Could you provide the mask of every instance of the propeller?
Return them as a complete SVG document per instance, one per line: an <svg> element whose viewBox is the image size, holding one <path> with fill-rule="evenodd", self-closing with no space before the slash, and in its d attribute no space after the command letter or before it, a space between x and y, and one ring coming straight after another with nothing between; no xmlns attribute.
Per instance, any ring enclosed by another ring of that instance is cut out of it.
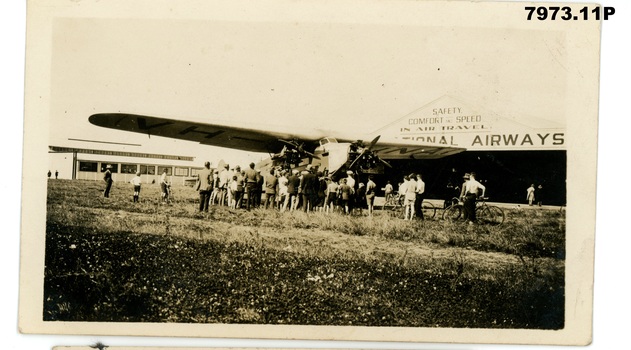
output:
<svg viewBox="0 0 631 350"><path fill-rule="evenodd" d="M283 148L281 152L277 155L277 159L283 159L286 167L294 166L300 164L303 158L308 157L317 159L321 159L314 154L304 149L304 143L299 143L295 140L287 141L289 140L278 139L282 142L286 144Z"/></svg>
<svg viewBox="0 0 631 350"><path fill-rule="evenodd" d="M295 140L288 141L288 140L279 139L279 142L280 141L287 144L288 145L292 146L294 150L298 151L301 155L304 154L308 155L308 156L316 159L320 159L319 157L312 153L304 149L304 141L303 143L299 143Z"/></svg>
<svg viewBox="0 0 631 350"><path fill-rule="evenodd" d="M356 156L349 166L350 169L354 169L357 164L362 169L370 169L375 167L379 161L380 162L392 169L392 166L384 160L378 157L372 150L378 141L381 135L379 135L373 139L368 147L364 147L364 144L362 140L359 140L352 144L357 148L362 148L361 152Z"/></svg>

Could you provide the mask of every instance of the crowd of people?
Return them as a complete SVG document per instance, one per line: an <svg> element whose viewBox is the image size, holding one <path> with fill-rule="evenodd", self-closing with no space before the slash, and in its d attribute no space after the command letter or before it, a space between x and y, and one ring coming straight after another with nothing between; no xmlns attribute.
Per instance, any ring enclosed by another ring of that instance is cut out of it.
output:
<svg viewBox="0 0 631 350"><path fill-rule="evenodd" d="M299 210L304 211L338 212L350 215L355 212L362 214L365 209L368 216L372 216L374 212L374 204L377 188L373 175L368 176L365 183L359 182L354 171L347 171L346 176L336 180L309 164L303 171L295 169L289 170L273 168L264 174L251 162L246 170L238 166L232 168L227 164L217 169L211 169L210 163L206 162L203 169L198 172L195 187L199 194L199 212L208 212L210 207L214 205L249 210L256 208L276 209L282 212ZM404 175L402 182L398 183L398 194L403 197L404 220L424 219L422 205L425 195L425 184L421 174ZM479 196L484 196L485 187L475 179L475 173L467 173L461 186L451 186L461 191L458 196L464 203L463 208L466 221L475 222L475 202ZM166 169L161 176L160 183L163 201L169 199L169 187ZM134 187L134 202L138 201L141 181L139 173L130 181ZM385 193L386 201L390 200L396 191L389 180L382 189ZM107 184L104 194L107 198L111 184L111 176L108 165L104 178Z"/></svg>
<svg viewBox="0 0 631 350"><path fill-rule="evenodd" d="M203 170L198 173L198 179L195 186L199 193L200 200L198 211L207 212L212 205L228 206L235 209L270 208L283 212L300 210L306 212L313 211L332 212L337 211L347 214L366 211L368 215L372 215L374 210L374 202L377 186L372 175L368 176L366 183L357 181L356 174L352 171L347 171L346 176L336 180L309 164L303 171L295 169L291 170L274 168L262 174L260 169L255 169L255 164L251 163L247 169L243 169L239 166L231 168L228 164L214 170L210 170L210 163L206 162Z"/></svg>
<svg viewBox="0 0 631 350"><path fill-rule="evenodd" d="M274 168L264 174L251 162L248 169L242 169L238 166L232 168L227 164L217 169L210 169L210 163L206 162L203 169L198 172L195 188L199 193L199 212L207 212L212 205L227 206L234 209L270 208L282 211L305 211L340 212L346 214L366 212L371 217L374 212L374 204L377 188L373 175L368 176L365 183L358 181L353 171L347 171L346 176L335 180L330 176L309 165L302 171L296 169L290 170ZM445 207L452 203L452 199L462 201L465 220L471 223L476 221L476 202L479 197L484 197L486 189L476 178L476 173L465 173L461 186L451 178L446 187ZM403 177L402 181L398 183L398 194L403 198L404 220L424 219L422 205L425 195L425 184L421 174L412 173ZM538 203L540 207L543 188L532 184L526 191L529 205L535 204L535 191L539 192ZM166 168L160 178L162 201L169 201L170 185L167 180ZM141 181L140 172L129 182L134 186L133 201L139 202ZM104 175L105 184L104 197L108 197L112 184L111 166L107 165ZM391 182L387 181L383 188L386 204L391 201L396 192Z"/></svg>

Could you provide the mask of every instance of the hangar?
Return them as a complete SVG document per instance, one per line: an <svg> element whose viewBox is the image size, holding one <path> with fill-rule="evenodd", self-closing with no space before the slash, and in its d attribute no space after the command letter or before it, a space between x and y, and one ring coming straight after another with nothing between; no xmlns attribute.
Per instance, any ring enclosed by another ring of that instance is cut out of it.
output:
<svg viewBox="0 0 631 350"><path fill-rule="evenodd" d="M487 186L487 192L493 201L516 203L525 203L526 190L531 184L542 185L543 190L539 193L547 204L566 205L566 179L567 175L566 132L565 123L526 115L499 115L482 107L485 101L473 102L446 95L425 105L382 128L378 132L383 137L401 140L411 140L466 148L465 152L434 160L409 160L391 161L393 169L386 178L396 185L405 174L422 172L425 181L428 198L449 198L446 188L448 183L461 183L462 173L475 171L479 180ZM558 116L560 120L565 120L564 116Z"/></svg>

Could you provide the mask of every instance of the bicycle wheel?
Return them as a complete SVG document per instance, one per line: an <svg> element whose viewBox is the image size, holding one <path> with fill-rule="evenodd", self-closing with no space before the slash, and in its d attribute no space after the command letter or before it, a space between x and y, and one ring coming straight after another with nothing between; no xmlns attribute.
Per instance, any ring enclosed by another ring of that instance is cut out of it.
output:
<svg viewBox="0 0 631 350"><path fill-rule="evenodd" d="M497 226L502 224L505 219L505 215L502 209L498 207L494 206L483 206L476 209L476 214L477 220L481 223L488 224L493 226Z"/></svg>
<svg viewBox="0 0 631 350"><path fill-rule="evenodd" d="M504 211L500 208L496 206L489 206L492 215L492 219L491 220L493 225L502 225L505 220L505 215Z"/></svg>
<svg viewBox="0 0 631 350"><path fill-rule="evenodd" d="M422 208L423 214L424 219L432 219L435 217L436 213L436 209L434 205L432 203L424 201L422 204Z"/></svg>
<svg viewBox="0 0 631 350"><path fill-rule="evenodd" d="M442 217L444 220L448 220L452 222L457 220L461 217L462 213L462 206L458 205L453 205L448 207L448 208L444 210Z"/></svg>
<svg viewBox="0 0 631 350"><path fill-rule="evenodd" d="M397 198L394 198L390 200L389 207L392 211L395 211L401 208L401 205L399 203Z"/></svg>

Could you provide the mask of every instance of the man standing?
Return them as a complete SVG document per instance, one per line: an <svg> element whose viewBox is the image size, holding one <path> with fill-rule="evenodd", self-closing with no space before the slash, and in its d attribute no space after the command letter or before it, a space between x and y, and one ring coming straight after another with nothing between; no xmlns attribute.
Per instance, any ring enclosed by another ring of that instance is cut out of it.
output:
<svg viewBox="0 0 631 350"><path fill-rule="evenodd" d="M368 216L372 216L373 212L375 195L376 185L374 181L374 177L373 175L369 175L368 181L366 187L366 201L368 208ZM391 184L389 188L392 188Z"/></svg>
<svg viewBox="0 0 631 350"><path fill-rule="evenodd" d="M228 185L230 173L229 172L229 166L230 165L226 164L224 169L221 170L219 174L219 185L220 189L218 193L219 197L219 205L222 206L226 205L227 194L228 190Z"/></svg>
<svg viewBox="0 0 631 350"><path fill-rule="evenodd" d="M391 181L387 181L387 183L385 187L384 186L385 196L385 200L387 204L390 200L393 194L394 189L391 183Z"/></svg>
<svg viewBox="0 0 631 350"><path fill-rule="evenodd" d="M532 206L534 201L535 201L535 189L534 184L531 184L529 188L527 190L527 196L526 198L528 202L529 206Z"/></svg>
<svg viewBox="0 0 631 350"><path fill-rule="evenodd" d="M283 211L284 211L285 207L285 205L288 195L288 177L286 176L287 172L286 170L281 170L280 172L280 176L278 179L278 192L277 196L278 206L278 210Z"/></svg>
<svg viewBox="0 0 631 350"><path fill-rule="evenodd" d="M353 176L353 171L349 170L347 172L346 184L352 189L348 202L349 211L352 215L354 209L356 205L355 201L357 188L356 187L356 181Z"/></svg>
<svg viewBox="0 0 631 350"><path fill-rule="evenodd" d="M415 213L416 189L416 177L413 173L408 176L404 179L408 180L405 186L405 219L413 220Z"/></svg>
<svg viewBox="0 0 631 350"><path fill-rule="evenodd" d="M257 169L256 171L257 175L257 185L255 189L254 196L254 204L256 208L260 207L262 198L263 188L264 182L264 178L261 174L261 169Z"/></svg>
<svg viewBox="0 0 631 350"><path fill-rule="evenodd" d="M425 184L422 180L422 175L419 173L417 176L416 192L415 207L416 217L422 220L424 219L422 207L422 205L425 195Z"/></svg>
<svg viewBox="0 0 631 350"><path fill-rule="evenodd" d="M135 203L139 202L139 195L141 187L142 180L141 179L141 173L137 171L136 176L129 182L134 186L133 201Z"/></svg>
<svg viewBox="0 0 631 350"><path fill-rule="evenodd" d="M208 212L210 197L211 193L213 189L213 177L212 173L210 169L210 162L206 161L204 165L205 167L198 173L199 189L200 201L199 212Z"/></svg>
<svg viewBox="0 0 631 350"><path fill-rule="evenodd" d="M111 168L112 170L112 166L108 164L106 167L106 170L104 176L104 180L106 183L106 187L104 191L104 196L105 198L109 198L109 193L113 182Z"/></svg>
<svg viewBox="0 0 631 350"><path fill-rule="evenodd" d="M476 215L475 211L476 207L476 200L478 196L484 197L485 191L485 187L475 179L475 172L470 172L468 179L463 185L462 196L464 203L463 207L465 214L465 219L471 224L476 223ZM465 177L466 180L466 174Z"/></svg>
<svg viewBox="0 0 631 350"><path fill-rule="evenodd" d="M276 188L278 184L277 176L276 178L274 168L271 168L269 174L265 176L265 191L266 195L265 208L266 210L270 204L273 210L275 202L276 196Z"/></svg>
<svg viewBox="0 0 631 350"><path fill-rule="evenodd" d="M537 198L538 206L540 207L542 206L543 194L543 186L540 184L539 184L536 191L537 191Z"/></svg>
<svg viewBox="0 0 631 350"><path fill-rule="evenodd" d="M340 184L338 188L338 196L340 199L340 204L343 209L345 214L349 215L350 213L349 208L349 204L348 203L350 198L353 191L353 190L347 183L347 178L343 178L340 180Z"/></svg>
<svg viewBox="0 0 631 350"><path fill-rule="evenodd" d="M254 170L255 164L250 162L249 167L245 172L245 184L247 196L247 202L246 207L249 211L251 207L255 205L254 198L255 194L257 185L257 173L255 169Z"/></svg>
<svg viewBox="0 0 631 350"><path fill-rule="evenodd" d="M318 180L315 174L312 173L311 165L308 165L306 170L303 173L303 178L301 186L303 198L303 208L304 212L314 209L313 208L317 199L318 185Z"/></svg>
<svg viewBox="0 0 631 350"><path fill-rule="evenodd" d="M167 173L167 169L165 168L162 173L160 181L161 192L162 201L168 201L168 190Z"/></svg>
<svg viewBox="0 0 631 350"><path fill-rule="evenodd" d="M293 169L291 174L288 179L287 187L288 195L285 200L284 209L286 211L288 204L291 212L296 209L299 201L298 192L301 180L298 174L299 170Z"/></svg>
<svg viewBox="0 0 631 350"><path fill-rule="evenodd" d="M238 209L242 208L242 203L243 195L245 188L245 171L241 171L239 166L237 167L239 171L236 175L237 179L236 180L236 187L234 199L234 209Z"/></svg>

